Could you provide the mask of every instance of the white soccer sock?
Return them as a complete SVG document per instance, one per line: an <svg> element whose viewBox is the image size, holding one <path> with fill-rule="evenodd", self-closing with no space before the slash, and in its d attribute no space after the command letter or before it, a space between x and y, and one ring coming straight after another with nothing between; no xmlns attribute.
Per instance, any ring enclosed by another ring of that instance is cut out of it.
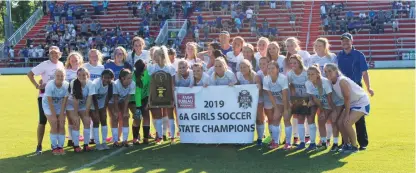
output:
<svg viewBox="0 0 416 173"><path fill-rule="evenodd" d="M162 119L156 119L155 124L155 128L158 135L157 138L162 138L163 136L163 130L162 123L163 125Z"/></svg>
<svg viewBox="0 0 416 173"><path fill-rule="evenodd" d="M296 118L292 118L292 125L293 129L292 127L293 133L293 137L298 137L299 139L298 128L298 119Z"/></svg>
<svg viewBox="0 0 416 173"><path fill-rule="evenodd" d="M63 134L58 134L58 147L59 147L63 148L65 141L65 135Z"/></svg>
<svg viewBox="0 0 416 173"><path fill-rule="evenodd" d="M310 126L308 126L308 122L305 120L304 124L305 128L305 136L310 136L310 129L311 131Z"/></svg>
<svg viewBox="0 0 416 173"><path fill-rule="evenodd" d="M264 125L258 125L256 126L257 130L258 139L262 139L264 135L264 127L265 129Z"/></svg>
<svg viewBox="0 0 416 173"><path fill-rule="evenodd" d="M268 126L269 132L270 137L273 139L273 132L274 130L273 125L269 124Z"/></svg>
<svg viewBox="0 0 416 173"><path fill-rule="evenodd" d="M280 126L273 126L276 128L275 132L276 130L276 134L275 137L276 135L275 143L279 144L280 142L280 138L281 130Z"/></svg>
<svg viewBox="0 0 416 173"><path fill-rule="evenodd" d="M78 131L76 130L72 130L72 134L74 146L79 146L79 129Z"/></svg>
<svg viewBox="0 0 416 173"><path fill-rule="evenodd" d="M287 126L289 127L285 127L286 142L286 144L290 144L291 143L292 133L292 126Z"/></svg>
<svg viewBox="0 0 416 173"><path fill-rule="evenodd" d="M91 119L90 126L90 139L94 139L94 136L93 133L94 135L93 130L94 126L93 128L93 123Z"/></svg>
<svg viewBox="0 0 416 173"><path fill-rule="evenodd" d="M112 128L112 134L113 142L118 142L118 137L119 139L118 134L118 128Z"/></svg>
<svg viewBox="0 0 416 173"><path fill-rule="evenodd" d="M51 132L50 137L51 145L53 149L57 148L58 146L58 134L52 134Z"/></svg>
<svg viewBox="0 0 416 173"><path fill-rule="evenodd" d="M333 143L336 144L338 144L338 137L334 137L333 139Z"/></svg>
<svg viewBox="0 0 416 173"><path fill-rule="evenodd" d="M88 146L90 139L90 129L85 129L84 127L84 134L83 132L84 138L84 145L87 144Z"/></svg>
<svg viewBox="0 0 416 173"><path fill-rule="evenodd" d="M67 132L68 130L68 140L72 140L72 125L68 125Z"/></svg>
<svg viewBox="0 0 416 173"><path fill-rule="evenodd" d="M332 124L325 124L326 129L327 133L327 138L330 139L332 139L330 138L334 135L333 134Z"/></svg>
<svg viewBox="0 0 416 173"><path fill-rule="evenodd" d="M299 139L301 142L305 142L305 126L302 124L298 124Z"/></svg>
<svg viewBox="0 0 416 173"><path fill-rule="evenodd" d="M101 142L100 141L99 132L99 128L93 128L93 134L95 141L96 144L100 144ZM105 140L104 138L103 140Z"/></svg>
<svg viewBox="0 0 416 173"><path fill-rule="evenodd" d="M163 136L164 134L165 136L168 131L169 123L169 118L166 116L162 118L163 126L162 124L163 130L163 134L160 134Z"/></svg>
<svg viewBox="0 0 416 173"><path fill-rule="evenodd" d="M122 130L123 138L123 142L126 142L128 138L129 132L129 127L123 127Z"/></svg>
<svg viewBox="0 0 416 173"><path fill-rule="evenodd" d="M169 119L169 124L171 135L170 137L173 138L175 137L175 126L176 128L175 124L175 120L173 119Z"/></svg>
<svg viewBox="0 0 416 173"><path fill-rule="evenodd" d="M313 124L309 124L310 132L310 139L311 143L316 143L316 127L315 123Z"/></svg>
<svg viewBox="0 0 416 173"><path fill-rule="evenodd" d="M105 144L106 142L107 137L108 133L108 127L106 126L101 126L102 141L102 144Z"/></svg>

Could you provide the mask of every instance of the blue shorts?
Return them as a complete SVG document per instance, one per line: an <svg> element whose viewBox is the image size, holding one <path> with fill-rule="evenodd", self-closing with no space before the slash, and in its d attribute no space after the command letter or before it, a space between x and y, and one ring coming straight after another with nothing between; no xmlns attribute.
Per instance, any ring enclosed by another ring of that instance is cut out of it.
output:
<svg viewBox="0 0 416 173"><path fill-rule="evenodd" d="M364 113L366 115L368 115L370 111L370 104L367 104L369 105L358 107L351 107L350 110L351 112L352 110Z"/></svg>

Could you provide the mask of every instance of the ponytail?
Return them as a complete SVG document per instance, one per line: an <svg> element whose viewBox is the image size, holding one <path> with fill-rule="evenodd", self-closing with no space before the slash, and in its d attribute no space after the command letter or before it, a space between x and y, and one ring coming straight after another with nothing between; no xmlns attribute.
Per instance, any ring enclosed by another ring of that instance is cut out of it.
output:
<svg viewBox="0 0 416 173"><path fill-rule="evenodd" d="M141 80L143 73L145 69L145 65L143 61L140 58L134 65L135 69L134 73L136 80L136 87L142 88L143 86L142 80Z"/></svg>
<svg viewBox="0 0 416 173"><path fill-rule="evenodd" d="M113 83L112 81L109 85L108 90L108 95L107 93L108 99L109 100L111 100L113 93Z"/></svg>
<svg viewBox="0 0 416 173"><path fill-rule="evenodd" d="M81 81L80 83L79 79L75 79L73 83L72 92L73 90L73 95L76 99L80 100L83 99L82 90Z"/></svg>
<svg viewBox="0 0 416 173"><path fill-rule="evenodd" d="M111 79L114 79L114 72L110 69L105 69L101 74L102 78L105 75L109 75ZM108 90L107 95L109 100L110 100L113 94L113 84L111 81L108 87Z"/></svg>

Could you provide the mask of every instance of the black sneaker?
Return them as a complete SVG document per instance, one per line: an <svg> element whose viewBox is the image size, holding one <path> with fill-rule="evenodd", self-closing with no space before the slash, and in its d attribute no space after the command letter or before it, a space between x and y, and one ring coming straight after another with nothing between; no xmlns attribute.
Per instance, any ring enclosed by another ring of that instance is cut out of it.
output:
<svg viewBox="0 0 416 173"><path fill-rule="evenodd" d="M94 139L90 139L89 145L90 144L91 145L96 144Z"/></svg>
<svg viewBox="0 0 416 173"><path fill-rule="evenodd" d="M74 145L74 144L72 140L68 140L67 145L69 147L73 147Z"/></svg>
<svg viewBox="0 0 416 173"><path fill-rule="evenodd" d="M338 144L333 144L330 151L333 152L335 152L339 150L339 148Z"/></svg>
<svg viewBox="0 0 416 173"><path fill-rule="evenodd" d="M343 144L338 150L338 152L344 152L345 151L349 149L347 148L349 148L347 144Z"/></svg>
<svg viewBox="0 0 416 173"><path fill-rule="evenodd" d="M39 144L36 148L35 154L39 155L42 154L42 146L40 145Z"/></svg>
<svg viewBox="0 0 416 173"><path fill-rule="evenodd" d="M122 142L122 146L125 147L130 147L130 146L127 141L123 141L125 142Z"/></svg>
<svg viewBox="0 0 416 173"><path fill-rule="evenodd" d="M349 149L344 152L349 153L355 153L359 151L358 148L359 147L351 146L348 148Z"/></svg>
<svg viewBox="0 0 416 173"><path fill-rule="evenodd" d="M359 150L362 151L366 150L366 147L362 146L361 147L360 145Z"/></svg>

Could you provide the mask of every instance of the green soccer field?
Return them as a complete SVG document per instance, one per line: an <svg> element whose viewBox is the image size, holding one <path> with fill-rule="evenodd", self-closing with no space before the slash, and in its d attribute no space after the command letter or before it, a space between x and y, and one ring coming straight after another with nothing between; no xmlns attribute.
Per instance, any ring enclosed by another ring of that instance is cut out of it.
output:
<svg viewBox="0 0 416 173"><path fill-rule="evenodd" d="M36 130L38 119L38 113L36 99L37 95L36 91L25 75L0 77L0 132L0 172L6 173L23 172L159 172L240 172L378 172L415 172L415 70L370 70L372 88L375 92L375 96L371 98L371 113L366 119L369 138L370 143L367 150L350 155L333 153L328 150L307 152L303 151L291 151L287 152L280 149L272 151L267 148L258 148L254 144L245 146L223 145L201 145L181 144L171 145L165 144L157 146L153 144L103 151L95 151L88 153L73 154L72 148L66 148L66 156L55 156L51 154L48 130L48 125L43 144L44 152L41 156L33 155L36 145Z"/></svg>

